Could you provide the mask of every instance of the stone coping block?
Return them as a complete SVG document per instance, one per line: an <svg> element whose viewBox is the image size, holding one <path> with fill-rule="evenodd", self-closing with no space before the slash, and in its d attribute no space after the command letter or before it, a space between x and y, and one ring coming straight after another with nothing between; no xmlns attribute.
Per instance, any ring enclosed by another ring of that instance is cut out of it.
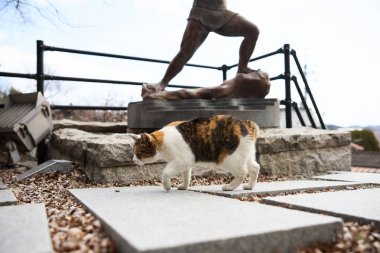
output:
<svg viewBox="0 0 380 253"><path fill-rule="evenodd" d="M311 211L319 213L325 213L331 215L340 217L346 220L350 220L367 223L373 222L380 229L380 188L374 188L372 189L367 189L331 192L311 194L305 194L282 196L265 198L264 201L271 204L280 205L284 204L291 207L293 209Z"/></svg>
<svg viewBox="0 0 380 253"><path fill-rule="evenodd" d="M317 176L312 177L318 179L330 180L345 181L354 182L369 183L376 184L380 184L380 174L376 173L372 173L352 172L341 172L337 171L339 172L331 172L335 174L332 174Z"/></svg>
<svg viewBox="0 0 380 253"><path fill-rule="evenodd" d="M263 154L257 154L257 160L261 167L260 172L269 175L294 175L306 173L319 173L326 172L330 170L345 171L351 171L351 150L349 145L345 146L313 149L309 149L294 151Z"/></svg>
<svg viewBox="0 0 380 253"><path fill-rule="evenodd" d="M4 190L0 190L0 206L4 206L17 204L17 200L15 196L12 191L6 189Z"/></svg>
<svg viewBox="0 0 380 253"><path fill-rule="evenodd" d="M148 252L152 253L175 252L261 252L294 252L298 248L317 241L331 241L342 229L341 219L327 216L314 214L250 202L244 202L226 198L188 191L180 191L174 190L167 192L160 187L133 187L93 189L70 189L70 193L95 215L99 218L117 246L120 252Z"/></svg>
<svg viewBox="0 0 380 253"><path fill-rule="evenodd" d="M330 170L347 171L351 169L350 134L345 132L321 130L309 128L298 128L296 129L262 129L257 142L257 159L261 166L261 172L270 175L290 175L314 172L325 172ZM132 150L136 134L115 134L93 133L83 131L76 129L65 128L54 131L49 149L49 159L65 159L79 162L91 180L99 182L128 182L128 172L142 177L133 179L153 179L160 178L164 163L149 164L143 168L134 164ZM203 175L215 170L211 167L207 168L198 166L193 170L195 175ZM143 176L145 171L147 176Z"/></svg>
<svg viewBox="0 0 380 253"><path fill-rule="evenodd" d="M49 229L48 228L48 223L44 204L25 204L23 205L0 207L0 252L25 253L25 252L32 253L50 253L54 252L52 247Z"/></svg>
<svg viewBox="0 0 380 253"><path fill-rule="evenodd" d="M286 152L304 150L334 147L349 146L351 142L351 136L350 132L331 130L324 130L305 127L300 128L294 128L288 129L284 128L274 129L276 128L262 130L257 141L257 153L262 154L272 154L282 152Z"/></svg>
<svg viewBox="0 0 380 253"><path fill-rule="evenodd" d="M92 133L76 129L67 128L65 129L60 129L53 132L52 141L52 146L67 157L85 164L93 165L97 167L114 167L128 165L134 165L133 160L132 148L134 143L135 134L122 134L118 133L112 134L106 134Z"/></svg>
<svg viewBox="0 0 380 253"><path fill-rule="evenodd" d="M233 191L222 191L222 185L196 186L190 187L190 190L194 191L214 194L220 196L229 197L233 198L234 197L253 196L260 195L276 195L286 193L294 193L307 190L315 190L338 189L343 189L348 186L363 185L360 183L344 182L332 181L310 180L295 180L291 181L286 181L264 182L258 182L255 187L251 190L244 190L242 185Z"/></svg>
<svg viewBox="0 0 380 253"><path fill-rule="evenodd" d="M126 122L86 122L65 119L61 120L54 120L53 123L54 127L54 131L60 129L67 128L71 128L78 129L84 131L98 133L126 133L128 128L128 126Z"/></svg>

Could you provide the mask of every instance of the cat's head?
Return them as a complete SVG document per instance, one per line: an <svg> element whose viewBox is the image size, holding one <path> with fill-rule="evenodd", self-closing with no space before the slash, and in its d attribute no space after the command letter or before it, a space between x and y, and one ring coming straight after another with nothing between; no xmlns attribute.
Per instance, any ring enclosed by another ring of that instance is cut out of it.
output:
<svg viewBox="0 0 380 253"><path fill-rule="evenodd" d="M133 160L137 165L142 165L146 163L153 162L157 160L156 155L157 157L157 145L156 145L154 137L151 135L146 133L142 133L140 138L137 138L133 147L133 155L134 153Z"/></svg>

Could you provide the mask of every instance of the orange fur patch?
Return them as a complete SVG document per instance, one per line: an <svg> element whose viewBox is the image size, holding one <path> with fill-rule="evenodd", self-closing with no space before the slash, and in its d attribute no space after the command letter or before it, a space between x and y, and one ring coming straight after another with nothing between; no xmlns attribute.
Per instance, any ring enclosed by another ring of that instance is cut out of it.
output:
<svg viewBox="0 0 380 253"><path fill-rule="evenodd" d="M186 121L174 121L176 122L172 122L167 125L168 126L176 126Z"/></svg>
<svg viewBox="0 0 380 253"><path fill-rule="evenodd" d="M227 157L228 153L226 149L223 149L219 155L217 163L218 164L222 163L225 159Z"/></svg>
<svg viewBox="0 0 380 253"><path fill-rule="evenodd" d="M164 133L163 131L156 131L151 134L152 138L153 137L152 141L154 145L158 148L162 146L163 145Z"/></svg>

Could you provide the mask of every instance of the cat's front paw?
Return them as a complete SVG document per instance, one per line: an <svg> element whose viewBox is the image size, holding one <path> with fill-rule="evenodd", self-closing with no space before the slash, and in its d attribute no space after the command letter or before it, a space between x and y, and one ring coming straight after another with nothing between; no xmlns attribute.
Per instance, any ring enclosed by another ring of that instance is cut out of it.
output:
<svg viewBox="0 0 380 253"><path fill-rule="evenodd" d="M170 191L172 187L170 182L165 182L163 183L163 187L166 191Z"/></svg>
<svg viewBox="0 0 380 253"><path fill-rule="evenodd" d="M181 184L177 186L177 189L180 190L185 190L189 187L182 184Z"/></svg>
<svg viewBox="0 0 380 253"><path fill-rule="evenodd" d="M223 185L222 188L223 191L230 191L235 190L230 186L232 185L227 184L225 185Z"/></svg>
<svg viewBox="0 0 380 253"><path fill-rule="evenodd" d="M246 190L252 190L253 188L254 187L247 184L245 184L244 186L243 184L243 189Z"/></svg>

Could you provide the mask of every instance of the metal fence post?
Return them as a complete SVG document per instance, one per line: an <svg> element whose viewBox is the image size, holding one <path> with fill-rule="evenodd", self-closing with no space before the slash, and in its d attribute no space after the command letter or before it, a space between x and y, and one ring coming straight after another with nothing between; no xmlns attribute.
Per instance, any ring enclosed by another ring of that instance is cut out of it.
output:
<svg viewBox="0 0 380 253"><path fill-rule="evenodd" d="M284 74L285 84L285 104L286 124L286 128L292 128L292 109L291 88L291 81L290 60L290 45L285 43L284 48L284 60L285 70Z"/></svg>
<svg viewBox="0 0 380 253"><path fill-rule="evenodd" d="M228 66L226 65L222 65L221 70L222 68L223 76L223 81L226 81L227 80L227 76Z"/></svg>
<svg viewBox="0 0 380 253"><path fill-rule="evenodd" d="M43 41L39 40L37 40L37 60L36 67L37 65L36 72L37 90L37 92L42 92L40 93L44 94L44 45Z"/></svg>
<svg viewBox="0 0 380 253"><path fill-rule="evenodd" d="M39 40L37 40L37 56L36 71L37 91L42 93L42 96L44 93L44 45L43 41ZM47 145L44 138L37 146L37 159L39 165L47 160Z"/></svg>

